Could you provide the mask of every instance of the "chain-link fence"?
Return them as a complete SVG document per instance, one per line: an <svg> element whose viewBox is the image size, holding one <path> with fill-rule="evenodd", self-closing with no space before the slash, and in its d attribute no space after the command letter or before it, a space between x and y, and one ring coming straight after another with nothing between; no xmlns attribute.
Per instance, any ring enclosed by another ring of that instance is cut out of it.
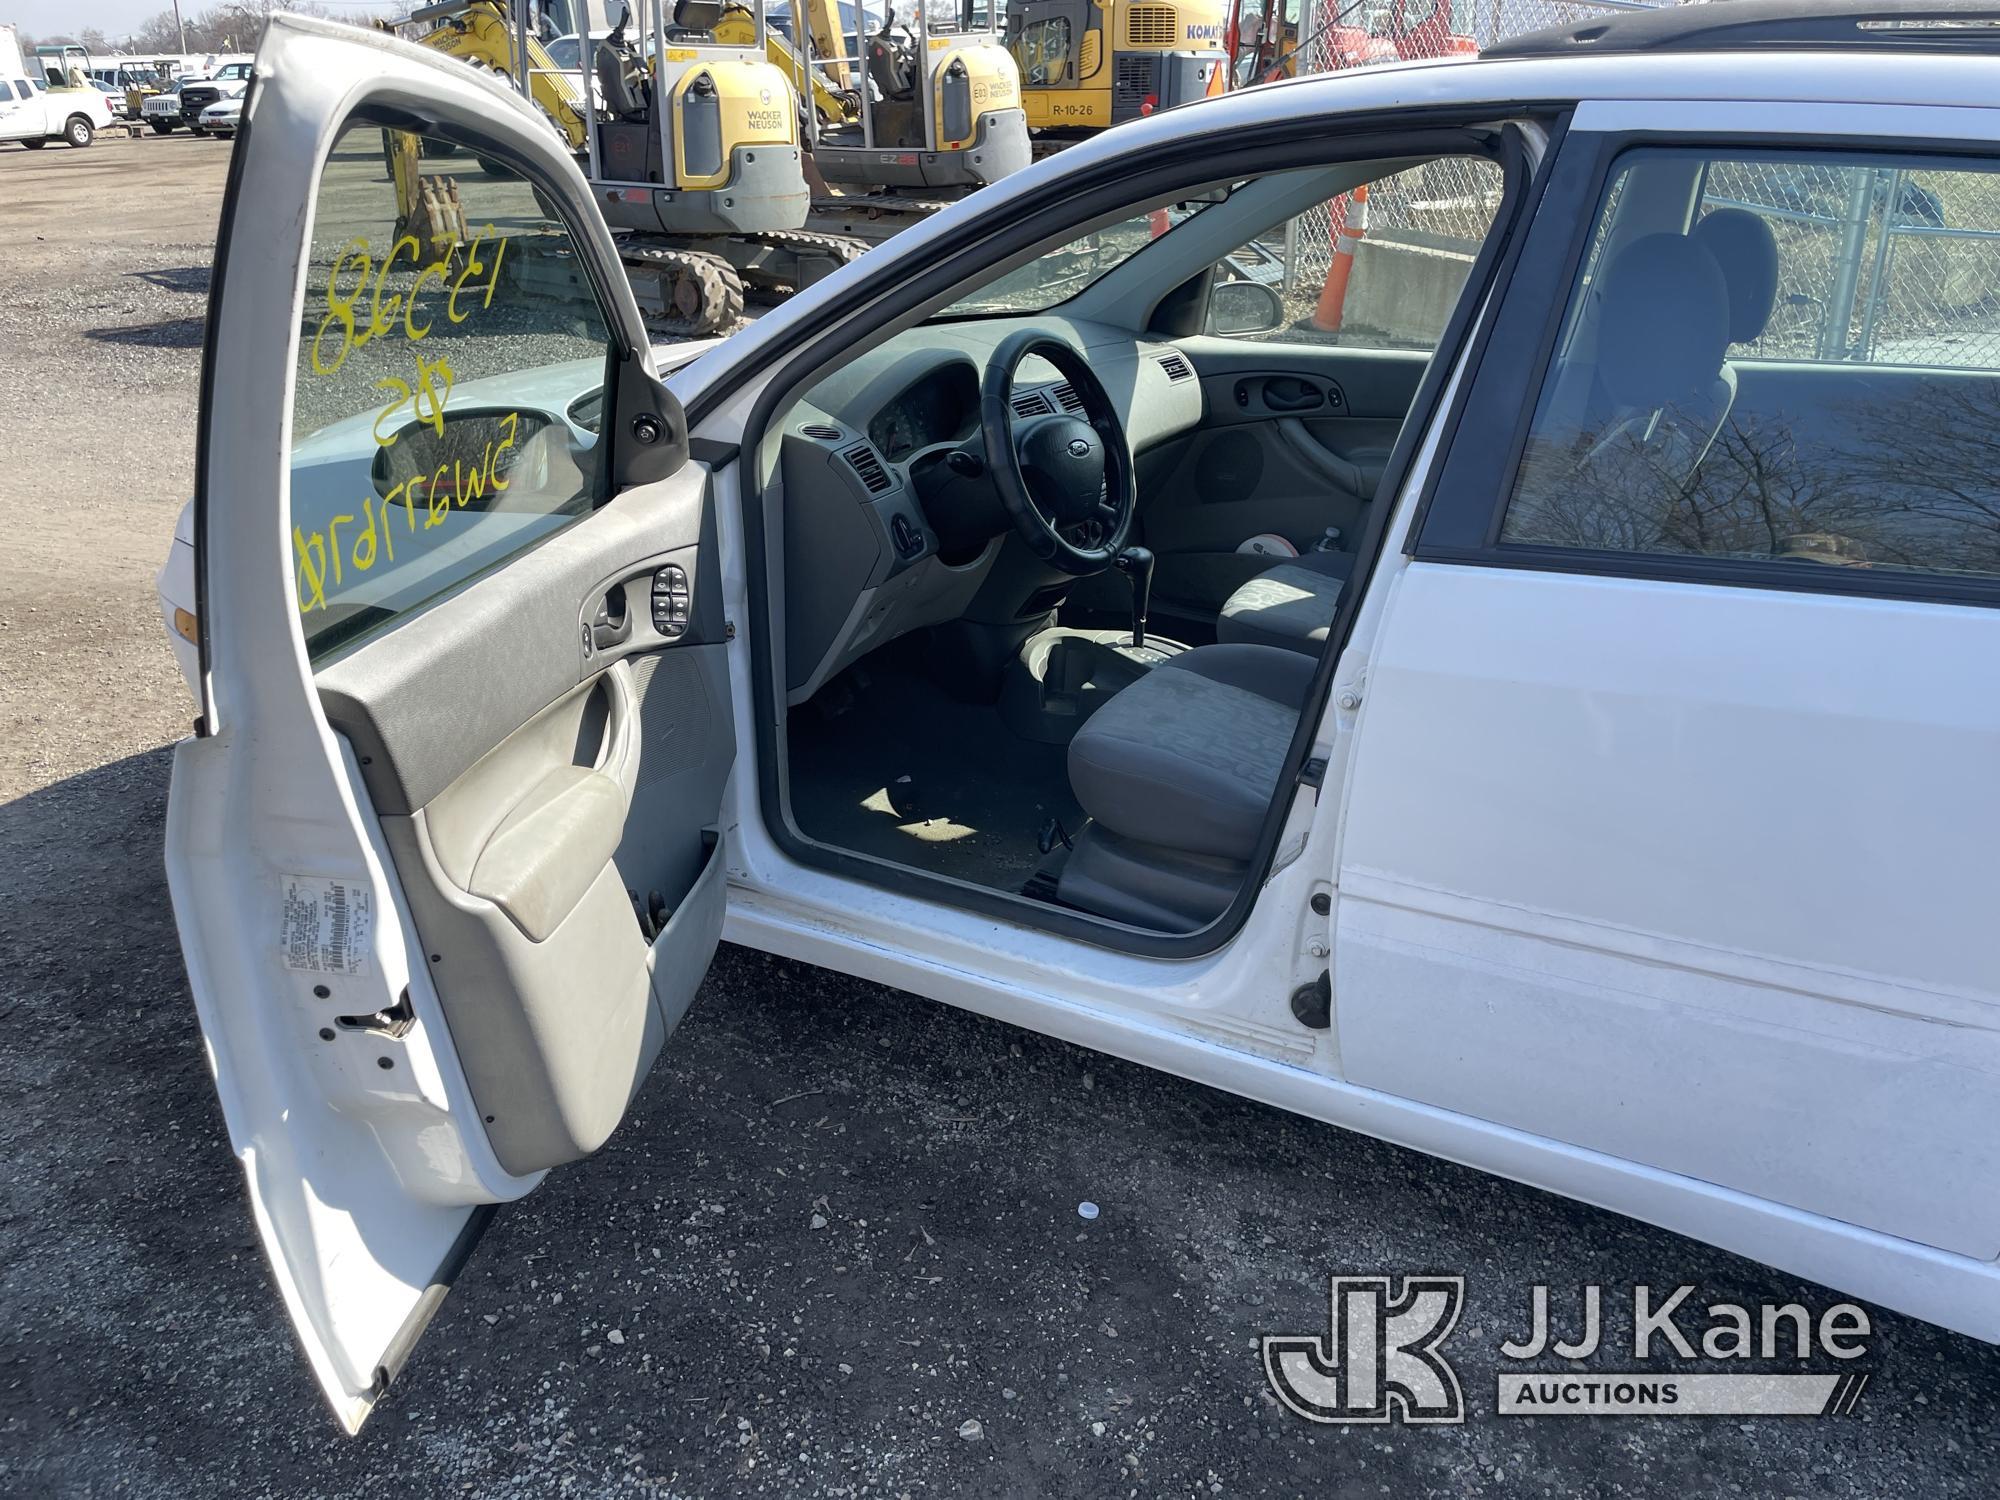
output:
<svg viewBox="0 0 2000 1500"><path fill-rule="evenodd" d="M1502 40L1547 27L1574 24L1615 12L1655 8L1672 0L1360 0L1309 0L1301 7L1295 55L1299 73L1332 72L1393 62L1475 53ZM1463 158L1442 160L1371 186L1366 208L1369 234L1445 250L1476 251L1496 212L1503 184L1498 169L1488 162ZM1360 212L1351 200L1338 200L1300 217L1289 232L1290 300L1302 304L1325 278L1346 216Z"/></svg>
<svg viewBox="0 0 2000 1500"><path fill-rule="evenodd" d="M1746 208L1769 224L1779 244L1779 285L1775 313L1762 334L1738 351L1753 358L1988 368L2000 367L2000 175L1988 171L1765 159L1715 162L1707 167L1702 212Z"/></svg>
<svg viewBox="0 0 2000 1500"><path fill-rule="evenodd" d="M1861 361L1930 366L2000 368L2000 172L1815 162L1717 161L1708 168L1701 211L1745 207L1767 220L1778 240L1781 272L1777 308L1764 333L1737 353L1758 359ZM1291 56L1298 72L1329 72L1395 61L1470 53L1536 29L1578 23L1619 11L1659 8L1679 0L1301 0ZM1488 231L1502 194L1501 174L1490 162L1456 157L1370 184L1365 210L1349 197L1302 215L1286 229L1286 294L1291 314L1308 323L1342 235L1365 212L1368 238L1470 258Z"/></svg>

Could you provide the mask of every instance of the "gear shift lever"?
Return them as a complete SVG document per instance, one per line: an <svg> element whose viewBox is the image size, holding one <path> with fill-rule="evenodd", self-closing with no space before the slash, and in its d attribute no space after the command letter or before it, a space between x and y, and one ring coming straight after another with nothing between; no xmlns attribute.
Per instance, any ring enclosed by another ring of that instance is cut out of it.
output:
<svg viewBox="0 0 2000 1500"><path fill-rule="evenodd" d="M1134 544L1123 549L1113 559L1114 566L1126 576L1132 591L1132 643L1135 648L1144 646L1146 627L1155 557L1151 550Z"/></svg>

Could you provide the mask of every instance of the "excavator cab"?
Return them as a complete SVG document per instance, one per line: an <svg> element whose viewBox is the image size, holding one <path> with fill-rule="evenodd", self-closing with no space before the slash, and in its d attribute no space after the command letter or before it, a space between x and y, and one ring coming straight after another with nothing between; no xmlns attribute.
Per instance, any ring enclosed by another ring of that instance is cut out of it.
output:
<svg viewBox="0 0 2000 1500"><path fill-rule="evenodd" d="M689 40L713 38L724 10L721 0L677 0L667 34L669 40Z"/></svg>
<svg viewBox="0 0 2000 1500"><path fill-rule="evenodd" d="M861 38L861 58L824 55L825 39L845 37L834 0L804 0L808 23L803 29L805 53L794 66L814 76L806 136L814 165L824 182L845 186L948 194L994 182L1029 163L1027 119L1021 108L1020 71L998 35L992 6L977 10L967 0L953 17L915 0L903 19L892 4L878 30ZM859 88L832 90L823 81L858 76Z"/></svg>
<svg viewBox="0 0 2000 1500"><path fill-rule="evenodd" d="M651 114L651 84L638 51L630 43L627 32L630 15L624 12L604 43L595 49L595 75L605 114L612 121L644 124Z"/></svg>
<svg viewBox="0 0 2000 1500"><path fill-rule="evenodd" d="M894 34L895 15L893 9L886 12L880 30L866 40L866 60L869 77L878 98L889 102L908 103L915 98L914 44L907 33L900 43Z"/></svg>
<svg viewBox="0 0 2000 1500"><path fill-rule="evenodd" d="M414 39L421 45L503 77L527 96L575 152L586 146L581 81L570 71L558 68L541 41L540 26L530 22L525 12L517 13L511 0L443 0L417 9L395 27L426 27ZM550 25L558 24L543 10L543 21Z"/></svg>
<svg viewBox="0 0 2000 1500"><path fill-rule="evenodd" d="M88 50L79 43L63 43L36 47L37 58L44 71L47 88L52 91L81 90L93 87L91 80L92 62Z"/></svg>

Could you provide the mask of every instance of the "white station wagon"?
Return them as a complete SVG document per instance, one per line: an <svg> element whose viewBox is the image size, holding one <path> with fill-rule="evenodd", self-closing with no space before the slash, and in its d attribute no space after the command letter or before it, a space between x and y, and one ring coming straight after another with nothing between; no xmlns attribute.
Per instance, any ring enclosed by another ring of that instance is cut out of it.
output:
<svg viewBox="0 0 2000 1500"><path fill-rule="evenodd" d="M1163 113L1060 153L903 234L663 379L589 187L528 104L465 67L382 36L281 15L264 35L221 226L188 557L200 724L175 757L166 856L189 976L259 1228L313 1370L350 1430L393 1378L493 1211L603 1144L683 1017L720 937L866 977L1630 1214L1986 1340L2000 1338L2000 683L1999 11L1950 0L1903 8L1744 1L1617 17L1461 60L1295 80ZM464 235L410 233L382 168L382 127L444 137L495 166L461 182Z"/></svg>

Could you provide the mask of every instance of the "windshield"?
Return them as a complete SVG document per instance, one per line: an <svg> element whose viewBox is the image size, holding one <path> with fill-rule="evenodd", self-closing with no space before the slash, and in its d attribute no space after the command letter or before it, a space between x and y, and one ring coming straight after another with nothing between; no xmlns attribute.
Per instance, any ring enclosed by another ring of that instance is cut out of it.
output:
<svg viewBox="0 0 2000 1500"><path fill-rule="evenodd" d="M1227 193L1218 193L1213 198L1187 200L1110 224L1046 253L949 304L938 316L948 318L1020 315L1045 311L1079 294L1103 275L1146 247L1151 241L1218 202L1226 201Z"/></svg>

